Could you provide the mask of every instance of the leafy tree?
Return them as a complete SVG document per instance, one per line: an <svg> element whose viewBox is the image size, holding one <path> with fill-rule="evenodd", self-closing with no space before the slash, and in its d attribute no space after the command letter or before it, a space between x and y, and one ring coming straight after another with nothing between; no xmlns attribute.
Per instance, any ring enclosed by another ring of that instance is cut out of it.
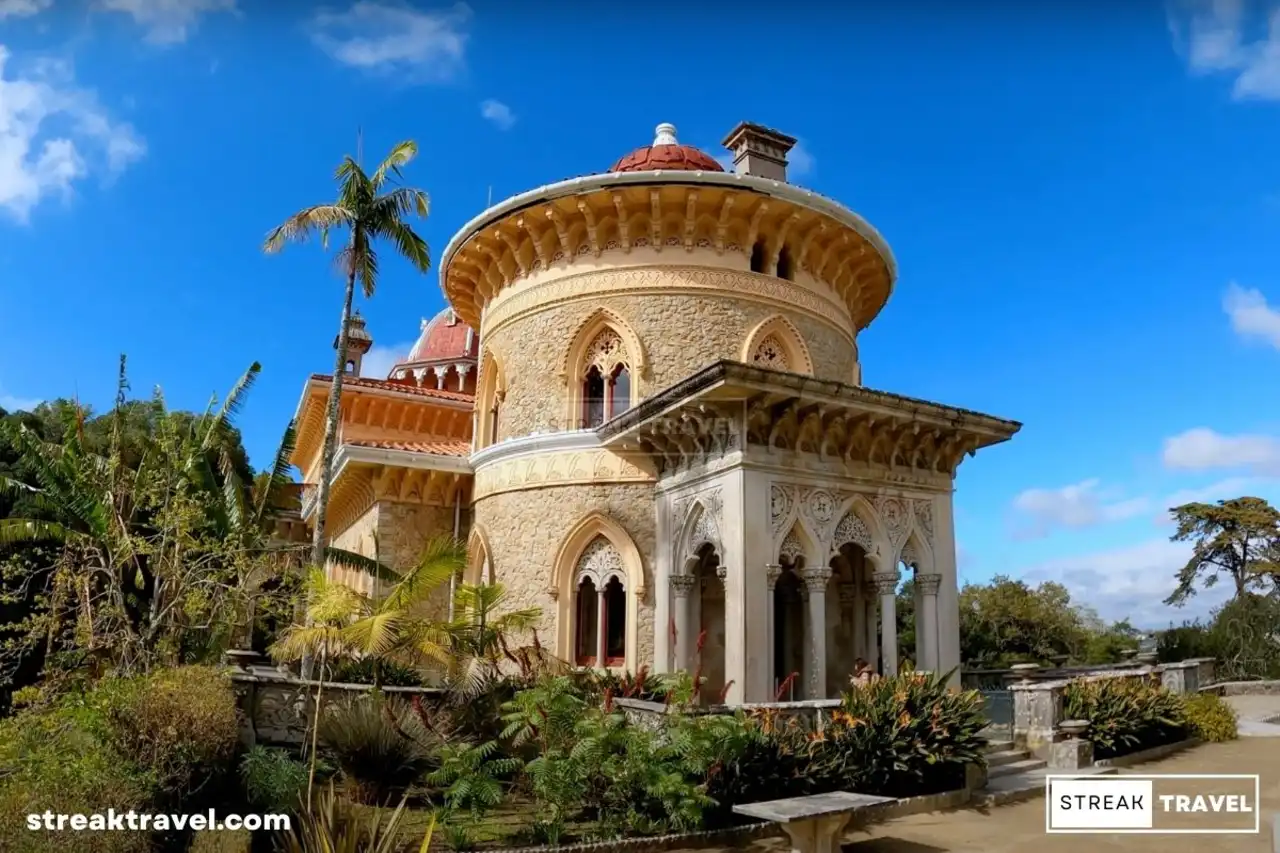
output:
<svg viewBox="0 0 1280 853"><path fill-rule="evenodd" d="M330 231L346 229L347 242L335 259L346 279L336 357L328 403L314 530L312 563L323 566L326 514L336 441L342 385L348 350L348 331L356 282L360 282L365 298L372 297L376 289L380 261L375 245L378 240L390 240L396 251L423 274L431 267L428 245L405 220L412 214L424 219L428 214L428 197L424 191L397 184L402 175L402 168L417 155L417 144L409 140L396 145L371 175L366 173L358 161L347 155L335 172L339 188L337 201L305 208L293 214L268 234L263 250L273 254L290 242L303 242L316 234L326 249Z"/></svg>
<svg viewBox="0 0 1280 853"><path fill-rule="evenodd" d="M1036 587L999 575L987 585L966 584L960 594L960 625L962 660L979 665L998 666L1014 660L1045 661L1080 656L1085 638L1080 613L1073 607L1067 588L1057 583L1045 582Z"/></svg>
<svg viewBox="0 0 1280 853"><path fill-rule="evenodd" d="M1178 585L1165 604L1182 605L1195 594L1198 583L1206 589L1213 587L1224 574L1234 584L1234 598L1242 598L1248 591L1263 588L1277 577L1277 548L1280 543L1280 513L1265 500L1254 497L1242 497L1213 503L1190 503L1170 509L1178 526L1171 541L1193 543L1193 554L1177 575Z"/></svg>

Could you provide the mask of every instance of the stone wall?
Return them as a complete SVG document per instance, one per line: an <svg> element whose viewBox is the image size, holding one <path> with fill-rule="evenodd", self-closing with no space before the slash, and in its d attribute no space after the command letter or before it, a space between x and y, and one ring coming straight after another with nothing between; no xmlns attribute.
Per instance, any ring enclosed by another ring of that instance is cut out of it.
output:
<svg viewBox="0 0 1280 853"><path fill-rule="evenodd" d="M638 603L636 667L652 663L654 630L653 617L653 557L655 545L653 486L646 484L602 484L552 487L497 494L482 498L474 507L476 524L486 533L495 579L507 588L510 608L539 607L543 613L538 633L542 642L552 647L557 636L557 614L562 604L567 611L571 603L552 596L553 570L558 553L573 527L593 511L614 520L629 536L639 552L643 564L646 594ZM571 649L555 647L553 652L565 660L572 658Z"/></svg>
<svg viewBox="0 0 1280 853"><path fill-rule="evenodd" d="M237 671L231 676L241 714L241 741L245 746L260 745L292 747L303 744L315 715L317 683L281 674L273 674L260 667L249 672ZM336 683L321 685L321 718L332 709L371 693L371 685ZM444 695L442 691L430 688L400 687L383 687L382 692L391 697L408 701L417 696L434 703Z"/></svg>
<svg viewBox="0 0 1280 853"><path fill-rule="evenodd" d="M527 435L536 431L562 430L576 425L566 424L568 399L575 392L560 371L580 326L603 306L618 315L640 340L651 373L648 377L632 377L643 397L671 385L708 364L723 359L740 360L743 347L754 328L769 317L781 314L793 323L805 343L819 378L848 382L854 377L855 353L849 335L785 305L754 302L735 297L730 286L722 296L713 291L679 292L683 277L695 274L678 268L643 270L660 287L673 288L671 293L614 293L592 295L591 276L577 276L582 291L575 297L518 318L485 335L485 347L493 350L501 362L507 390L499 419L498 440ZM727 277L752 274L716 273Z"/></svg>

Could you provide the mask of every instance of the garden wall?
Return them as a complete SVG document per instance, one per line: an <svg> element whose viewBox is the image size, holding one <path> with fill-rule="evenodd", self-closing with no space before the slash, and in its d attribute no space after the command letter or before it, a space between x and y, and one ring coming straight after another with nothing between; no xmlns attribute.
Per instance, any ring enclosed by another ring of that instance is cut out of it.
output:
<svg viewBox="0 0 1280 853"><path fill-rule="evenodd" d="M303 743L315 714L317 683L259 667L233 672L231 676L241 714L240 740L244 745L297 746ZM321 692L321 715L355 697L370 694L374 687L364 684L324 683ZM433 704L443 698L443 691L436 688L404 687L387 686L380 688L385 695L402 697L407 701L419 696Z"/></svg>

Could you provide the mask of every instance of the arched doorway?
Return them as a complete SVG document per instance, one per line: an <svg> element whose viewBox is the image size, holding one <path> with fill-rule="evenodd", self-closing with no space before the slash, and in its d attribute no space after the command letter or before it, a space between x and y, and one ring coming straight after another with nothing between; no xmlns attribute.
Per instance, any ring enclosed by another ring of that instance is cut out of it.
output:
<svg viewBox="0 0 1280 853"><path fill-rule="evenodd" d="M829 696L845 688L849 678L856 673L858 658L878 669L879 665L875 655L876 605L874 597L866 592L871 583L871 565L862 546L852 542L847 542L840 547L829 563L832 573L828 594L827 676Z"/></svg>
<svg viewBox="0 0 1280 853"><path fill-rule="evenodd" d="M773 601L774 634L773 639L773 686L781 701L790 701L805 698L807 663L804 652L806 645L805 587L798 573L803 564L803 557L797 557L794 562L784 563L775 587Z"/></svg>
<svg viewBox="0 0 1280 853"><path fill-rule="evenodd" d="M695 579L693 603L695 610L689 623L696 627L693 638L692 666L700 678L699 696L703 704L719 703L725 687L725 600L724 569L715 546L708 542L699 547L690 573Z"/></svg>

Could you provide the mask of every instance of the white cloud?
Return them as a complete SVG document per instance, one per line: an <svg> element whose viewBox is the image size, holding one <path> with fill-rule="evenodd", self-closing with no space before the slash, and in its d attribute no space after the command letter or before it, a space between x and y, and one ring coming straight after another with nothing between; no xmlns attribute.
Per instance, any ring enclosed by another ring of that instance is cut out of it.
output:
<svg viewBox="0 0 1280 853"><path fill-rule="evenodd" d="M237 10L236 0L98 0L97 5L102 11L124 13L132 17L135 23L144 29L146 41L159 45L170 45L184 42L197 27L200 17L206 14L220 12L233 12Z"/></svg>
<svg viewBox="0 0 1280 853"><path fill-rule="evenodd" d="M360 0L344 12L320 11L311 21L311 35L314 43L336 60L344 64L371 71L397 71L407 73L420 82L442 82L452 78L463 68L468 37L466 30L472 16L470 8L463 2L444 10L422 11L398 3Z"/></svg>
<svg viewBox="0 0 1280 853"><path fill-rule="evenodd" d="M1161 511L1155 519L1157 524L1173 526L1173 518L1169 509L1191 503L1208 503L1235 498L1248 493L1255 485L1255 479L1247 477L1230 477L1200 488L1178 490L1168 495L1161 501Z"/></svg>
<svg viewBox="0 0 1280 853"><path fill-rule="evenodd" d="M361 363L361 376L366 378L387 379L394 365L404 360L412 349L414 342L388 346L374 346L365 355Z"/></svg>
<svg viewBox="0 0 1280 853"><path fill-rule="evenodd" d="M502 130L508 130L516 123L516 117L508 105L496 100L490 99L482 102L480 108L481 116Z"/></svg>
<svg viewBox="0 0 1280 853"><path fill-rule="evenodd" d="M38 14L51 6L53 0L0 0L0 20L10 17L28 17Z"/></svg>
<svg viewBox="0 0 1280 853"><path fill-rule="evenodd" d="M1219 584L1207 590L1198 590L1182 608L1162 604L1177 585L1176 575L1190 557L1192 550L1190 543L1176 543L1160 538L1116 549L1073 557L1055 559L1032 567L1020 576L1032 585L1044 581L1056 581L1066 586L1075 601L1088 604L1107 622L1127 618L1137 627L1156 629L1206 616L1231 596L1231 584Z"/></svg>
<svg viewBox="0 0 1280 853"><path fill-rule="evenodd" d="M1026 518L1027 524L1017 532L1020 537L1029 538L1042 537L1056 527L1083 528L1106 522L1124 520L1149 511L1150 501L1145 497L1117 500L1098 490L1099 479L1091 479L1079 483L1055 489L1034 488L1025 490L1016 497L1013 503L1014 510Z"/></svg>
<svg viewBox="0 0 1280 853"><path fill-rule="evenodd" d="M1176 47L1185 58L1191 71L1199 74L1220 73L1234 76L1233 97L1237 99L1280 99L1280 7L1269 10L1265 23L1265 36L1251 40L1245 32L1255 23L1244 0L1177 0L1169 6L1169 23Z"/></svg>
<svg viewBox="0 0 1280 853"><path fill-rule="evenodd" d="M1280 476L1280 438L1263 435L1223 435L1211 429L1200 427L1166 439L1161 458L1165 467L1176 470L1203 471L1217 469L1242 469L1258 476Z"/></svg>
<svg viewBox="0 0 1280 853"><path fill-rule="evenodd" d="M816 166L816 159L802 141L798 141L787 156L788 162L788 178L794 178L805 177L813 172Z"/></svg>
<svg viewBox="0 0 1280 853"><path fill-rule="evenodd" d="M1232 282L1224 298L1223 307L1230 320L1233 331L1245 339L1261 339L1280 350L1280 311L1270 307L1265 296L1258 289L1245 289Z"/></svg>
<svg viewBox="0 0 1280 853"><path fill-rule="evenodd" d="M10 52L0 45L0 207L22 223L34 207L49 195L70 198L76 184L96 172L108 180L145 155L145 144L129 123L115 121L99 103L94 92L76 86L71 67L66 63L49 60L33 63L28 71L9 76Z"/></svg>
<svg viewBox="0 0 1280 853"><path fill-rule="evenodd" d="M33 409L43 401L37 398L25 398L5 393L0 389L0 408L11 413L17 411L28 411Z"/></svg>

